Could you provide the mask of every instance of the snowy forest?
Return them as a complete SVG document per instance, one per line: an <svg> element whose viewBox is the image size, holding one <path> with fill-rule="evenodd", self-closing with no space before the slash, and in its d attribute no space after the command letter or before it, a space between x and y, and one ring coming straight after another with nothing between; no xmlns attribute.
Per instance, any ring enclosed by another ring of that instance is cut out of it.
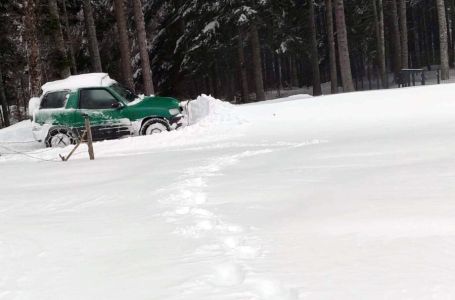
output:
<svg viewBox="0 0 455 300"><path fill-rule="evenodd" d="M388 88L389 78L406 68L428 68L438 64L443 80L447 79L455 57L455 0L449 0L272 0L233 0L217 1L181 0L0 0L0 95L2 106L0 127L25 118L29 97L39 96L41 85L46 82L90 72L105 72L137 94L156 94L187 99L205 93L231 102L242 103L265 100L265 92L306 86L312 87L313 95L321 95L321 84L330 82L331 93L355 91L359 89Z"/></svg>

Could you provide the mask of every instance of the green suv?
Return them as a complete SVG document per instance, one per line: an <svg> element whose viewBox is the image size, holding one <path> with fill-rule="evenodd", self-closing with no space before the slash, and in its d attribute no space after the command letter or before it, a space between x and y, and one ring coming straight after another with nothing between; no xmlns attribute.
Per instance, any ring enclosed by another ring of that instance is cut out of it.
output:
<svg viewBox="0 0 455 300"><path fill-rule="evenodd" d="M102 73L96 73L73 76L66 79L45 84L42 88L44 94L39 98L32 98L29 105L29 110L33 120L33 133L36 140L44 142L47 147L63 147L75 143L84 129L84 116L88 116L91 124L93 139L97 141L108 139L115 139L126 136L137 135L149 135L177 129L183 125L184 120L181 107L178 100L166 97L139 97L120 85L106 74Z"/></svg>

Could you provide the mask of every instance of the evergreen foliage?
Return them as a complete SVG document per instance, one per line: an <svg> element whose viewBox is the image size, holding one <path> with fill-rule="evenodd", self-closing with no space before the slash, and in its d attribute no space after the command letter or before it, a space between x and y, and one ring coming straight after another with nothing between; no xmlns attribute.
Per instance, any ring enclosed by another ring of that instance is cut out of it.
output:
<svg viewBox="0 0 455 300"><path fill-rule="evenodd" d="M263 84L266 90L312 85L314 76L312 66L312 39L309 20L309 0L232 0L214 1L192 0L142 0L148 48L155 92L160 95L190 98L202 93L209 93L221 98L239 102L257 99L257 66L253 65L255 50L252 43L252 28L257 29L259 36L259 51ZM35 23L39 49L39 68L43 82L59 79L62 75L60 71L71 65L70 57L75 57L76 65L71 68L79 73L87 73L94 69L89 48L89 38L85 24L82 1L65 0L68 22L64 24L62 1L58 0L60 18L51 17L49 0L28 0L16 1L0 0L0 62L8 105L26 106L28 99L31 95L30 60L30 46L27 42L25 22L25 6L30 1L36 1L37 19ZM344 1L347 34L352 75L357 89L365 88L362 83L367 77L374 81L380 80L378 42L376 33L378 28L373 5L384 14L385 58L387 71L392 72L403 67L394 65L397 47L391 42L397 40L391 24L401 24L398 19L393 23L389 7L392 0L384 0L384 7L378 7L378 0ZM440 36L436 1L406 0L408 53L409 67L418 68L440 63ZM125 82L120 61L119 41L112 0L91 1L95 23L102 69L116 79ZM330 81L330 62L328 42L326 0L312 0L315 8L316 43L321 82ZM129 42L135 88L140 92L144 90L138 37L136 30L131 1L125 1ZM445 5L447 22L447 43L450 65L454 63L455 20L454 1L437 1L441 5ZM56 48L55 33L60 27L63 32L67 49L63 53ZM242 87L247 87L250 95L242 95ZM244 66L241 66L240 54L244 56Z"/></svg>

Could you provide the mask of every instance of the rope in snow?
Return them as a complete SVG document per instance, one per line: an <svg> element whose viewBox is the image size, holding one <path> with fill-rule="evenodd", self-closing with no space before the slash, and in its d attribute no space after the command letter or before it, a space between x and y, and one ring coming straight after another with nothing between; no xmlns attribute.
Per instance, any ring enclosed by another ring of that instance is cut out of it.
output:
<svg viewBox="0 0 455 300"><path fill-rule="evenodd" d="M5 146L0 145L0 148L2 148L8 151L13 152L9 154L14 154L23 155L23 156L38 160L42 161L51 162L59 162L59 160L53 159L54 160L49 159L45 159L38 157L33 156L28 154L27 153L18 151ZM51 150L46 150L40 153L46 152ZM50 149L52 150L54 149Z"/></svg>

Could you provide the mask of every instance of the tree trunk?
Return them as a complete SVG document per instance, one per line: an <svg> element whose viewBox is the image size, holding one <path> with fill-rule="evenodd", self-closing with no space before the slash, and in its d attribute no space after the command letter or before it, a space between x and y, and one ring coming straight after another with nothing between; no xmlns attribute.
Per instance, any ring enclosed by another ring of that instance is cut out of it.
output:
<svg viewBox="0 0 455 300"><path fill-rule="evenodd" d="M338 79L337 70L336 51L335 46L333 16L333 11L332 0L325 0L326 6L326 16L327 26L328 46L329 50L330 70L331 89L331 93L334 94L338 92Z"/></svg>
<svg viewBox="0 0 455 300"><path fill-rule="evenodd" d="M3 81L3 76L1 66L0 67L0 97L2 112L3 120L5 127L6 127L10 126L8 109L8 105L5 93Z"/></svg>
<svg viewBox="0 0 455 300"><path fill-rule="evenodd" d="M445 6L446 21L447 33L448 44L449 62L449 68L453 66L453 57L452 38L450 26L450 11L449 11L447 6Z"/></svg>
<svg viewBox="0 0 455 300"><path fill-rule="evenodd" d="M339 56L340 70L343 88L345 93L346 92L354 91L350 61L349 53L348 40L345 19L344 5L343 0L335 0L335 10L337 33L338 48Z"/></svg>
<svg viewBox="0 0 455 300"><path fill-rule="evenodd" d="M66 49L60 22L59 12L57 2L56 0L48 0L49 6L49 11L52 22L55 26L53 33L54 38L55 42L57 56L56 67L57 68L61 78L65 78L70 76L71 74L69 63L66 53Z"/></svg>
<svg viewBox="0 0 455 300"><path fill-rule="evenodd" d="M66 0L62 0L63 16L65 27L67 42L67 47L69 51L69 56L71 65L72 73L73 74L77 74L77 68L75 56L73 46L73 38L71 34L70 29L67 10L66 5Z"/></svg>
<svg viewBox="0 0 455 300"><path fill-rule="evenodd" d="M150 95L154 94L154 87L153 83L152 74L147 46L147 40L145 26L144 17L142 9L142 5L141 0L133 0L133 7L138 37L138 41L140 53L144 88L146 95Z"/></svg>
<svg viewBox="0 0 455 300"><path fill-rule="evenodd" d="M25 8L25 36L27 47L28 64L29 70L28 77L29 75L29 92L31 96L39 96L42 82L42 77L40 61L40 50L38 41L36 23L37 25L37 5L36 0L27 0Z"/></svg>
<svg viewBox="0 0 455 300"><path fill-rule="evenodd" d="M380 75L382 88L387 88L387 76L386 71L385 50L384 27L384 22L383 5L382 0L373 0L373 10L376 27L377 51L377 61L379 68Z"/></svg>
<svg viewBox="0 0 455 300"><path fill-rule="evenodd" d="M262 70L261 57L261 53L259 37L258 30L256 24L252 23L250 27L250 39L252 50L252 58L254 75L256 94L256 101L265 101L265 94L263 80Z"/></svg>
<svg viewBox="0 0 455 300"><path fill-rule="evenodd" d="M123 82L131 91L135 90L133 79L132 67L131 66L130 48L128 35L124 4L123 5L123 0L114 0L114 6L115 14L117 25L119 40L119 44L121 56L122 69L123 77Z"/></svg>
<svg viewBox="0 0 455 300"><path fill-rule="evenodd" d="M444 0L436 0L438 16L439 30L440 50L441 72L441 80L445 80L449 79L449 67L448 50L447 27L446 22L445 7Z"/></svg>
<svg viewBox="0 0 455 300"><path fill-rule="evenodd" d="M311 55L313 75L313 96L318 96L322 95L321 84L319 64L319 57L318 50L317 35L315 21L314 3L313 0L309 0L309 23L311 35Z"/></svg>
<svg viewBox="0 0 455 300"><path fill-rule="evenodd" d="M391 44L393 48L393 69L395 74L398 74L400 71L402 66L401 57L401 43L399 26L396 0L387 0L390 12L390 18L391 16L390 25L390 29L392 37Z"/></svg>
<svg viewBox="0 0 455 300"><path fill-rule="evenodd" d="M21 74L16 76L20 78L19 83L20 81L20 87L21 95L20 99L21 101L21 105L24 109L24 114L27 115L28 108L27 101L30 97L30 96L27 83L28 83L28 77L24 75L26 74L21 73Z"/></svg>
<svg viewBox="0 0 455 300"><path fill-rule="evenodd" d="M280 52L276 54L276 58L278 75L277 94L277 97L280 98L281 96L281 92L283 89L283 81L282 63L282 55Z"/></svg>
<svg viewBox="0 0 455 300"><path fill-rule="evenodd" d="M419 25L419 19L416 15L416 13L415 8L411 9L413 22L414 24L413 31L414 39L414 43L415 63L415 68L419 68L422 67L422 59L420 42Z"/></svg>
<svg viewBox="0 0 455 300"><path fill-rule="evenodd" d="M446 5L446 15L447 35L447 42L449 54L449 69L451 66L452 68L454 64L453 49L453 33L450 26L452 10L448 8L448 5Z"/></svg>
<svg viewBox="0 0 455 300"><path fill-rule="evenodd" d="M409 57L408 46L408 36L407 21L407 17L406 0L399 0L399 4L400 26L401 48L401 65L403 69L407 69L409 66L408 61Z"/></svg>
<svg viewBox="0 0 455 300"><path fill-rule="evenodd" d="M430 43L429 36L427 26L428 23L426 11L425 9L422 9L421 12L423 16L423 32L424 36L423 41L424 45L425 57L425 62L428 68L432 62L430 57L431 55L431 45L430 47L431 41Z"/></svg>
<svg viewBox="0 0 455 300"><path fill-rule="evenodd" d="M450 0L449 2L451 14L450 15L452 36L451 45L452 43L452 49L453 63L455 67L455 52L454 54L455 48L455 2L454 0Z"/></svg>
<svg viewBox="0 0 455 300"><path fill-rule="evenodd" d="M296 59L294 55L291 55L290 60L290 67L291 85L294 87L298 87L299 85L298 74L297 72Z"/></svg>
<svg viewBox="0 0 455 300"><path fill-rule="evenodd" d="M431 64L435 64L438 60L437 59L437 48L439 47L435 46L440 44L439 33L439 28L438 26L434 26L434 24L438 24L437 8L435 13L432 11L429 12L429 25L430 23L429 30L429 38L430 42L429 46L431 49ZM428 5L427 8L428 10Z"/></svg>
<svg viewBox="0 0 455 300"><path fill-rule="evenodd" d="M242 29L240 29L240 31L238 39L238 55L240 72L241 86L241 91L242 103L247 103L250 101L249 96L249 91L247 73L244 50L244 34Z"/></svg>
<svg viewBox="0 0 455 300"><path fill-rule="evenodd" d="M93 72L102 72L102 67L98 43L95 23L91 4L91 0L83 0L83 8L84 14L85 24L88 40L89 50L91 63Z"/></svg>
<svg viewBox="0 0 455 300"><path fill-rule="evenodd" d="M226 95L226 99L230 102L232 103L234 101L235 97L235 84L234 79L235 77L232 70L231 66L225 63L223 64L225 72L224 70L221 75L223 77L224 85L224 94Z"/></svg>

